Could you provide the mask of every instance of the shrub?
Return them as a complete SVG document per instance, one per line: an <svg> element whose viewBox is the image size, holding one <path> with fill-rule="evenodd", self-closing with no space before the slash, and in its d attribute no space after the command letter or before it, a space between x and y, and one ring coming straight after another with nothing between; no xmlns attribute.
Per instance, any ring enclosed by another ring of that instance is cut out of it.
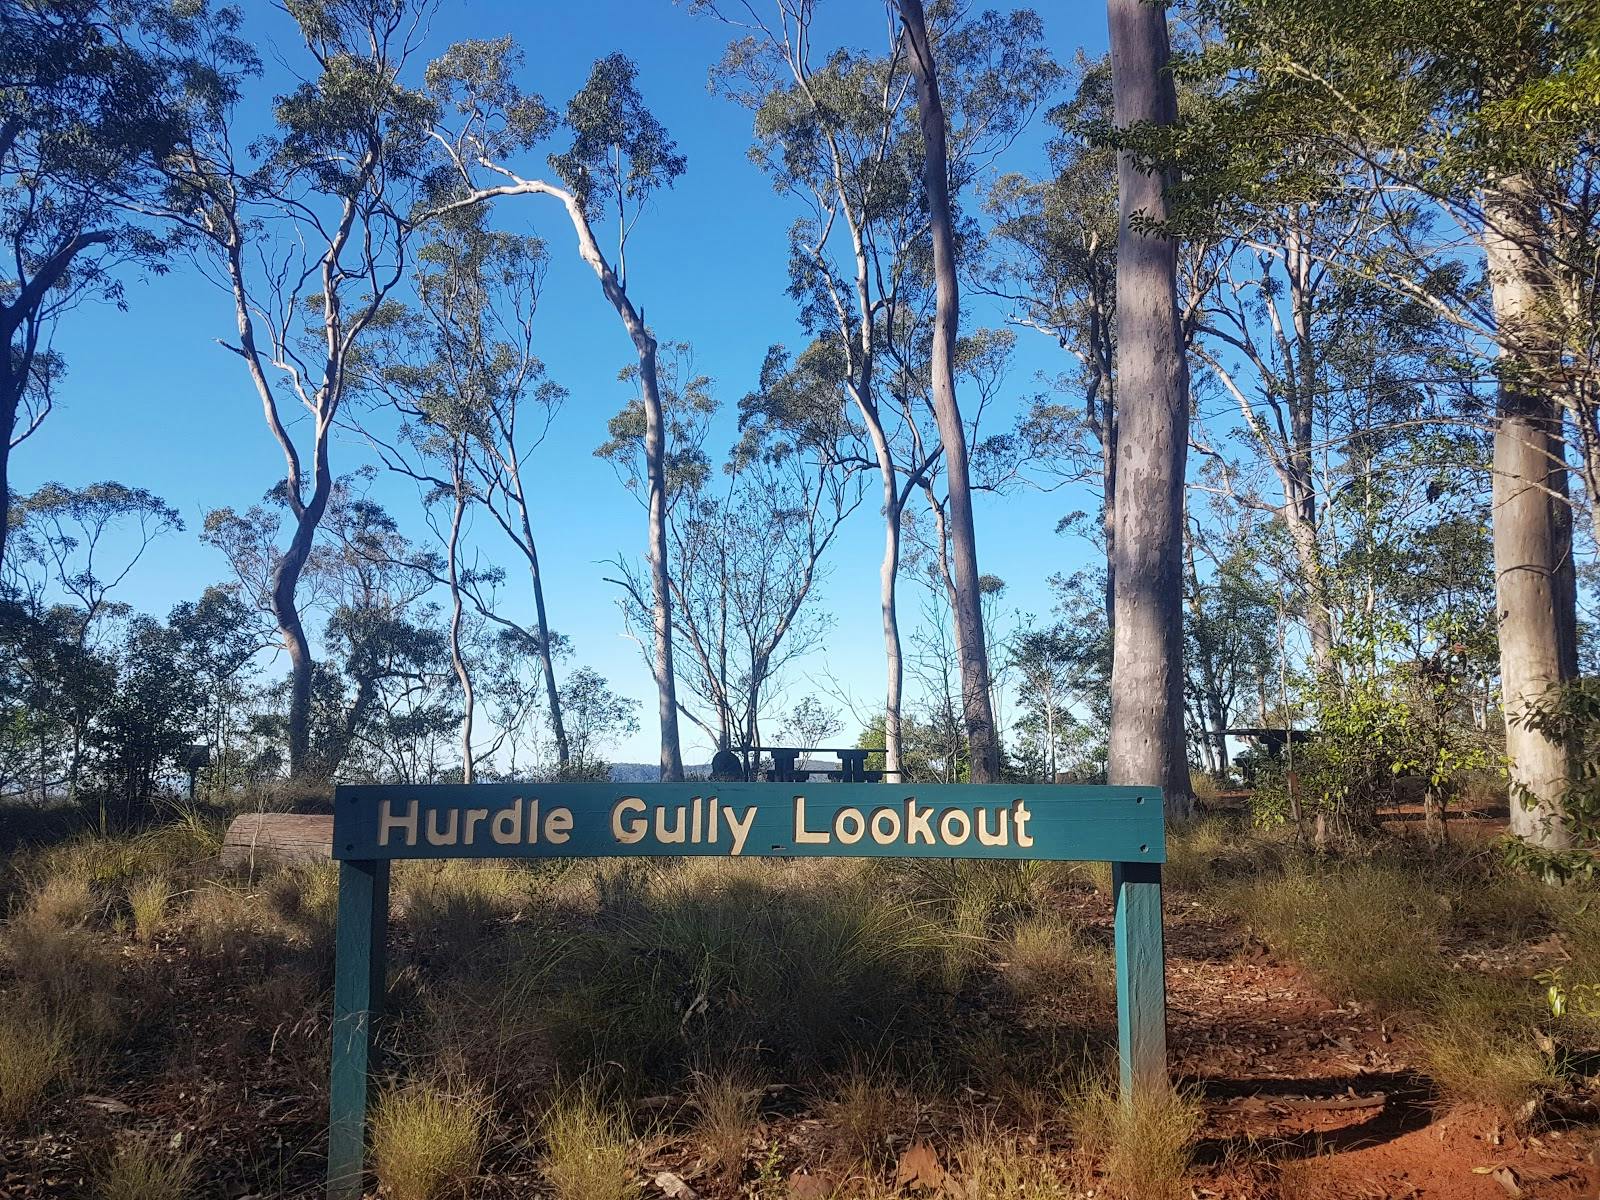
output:
<svg viewBox="0 0 1600 1200"><path fill-rule="evenodd" d="M604 1105L592 1086L585 1084L569 1090L549 1107L542 1122L546 1146L542 1168L556 1200L628 1200L638 1191L630 1163L632 1143L623 1116L614 1108Z"/></svg>
<svg viewBox="0 0 1600 1200"><path fill-rule="evenodd" d="M430 1200L449 1195L466 1195L484 1153L486 1116L483 1105L476 1097L456 1095L429 1085L417 1085L384 1093L375 1107L371 1124L372 1155L376 1173L387 1194L397 1200Z"/></svg>

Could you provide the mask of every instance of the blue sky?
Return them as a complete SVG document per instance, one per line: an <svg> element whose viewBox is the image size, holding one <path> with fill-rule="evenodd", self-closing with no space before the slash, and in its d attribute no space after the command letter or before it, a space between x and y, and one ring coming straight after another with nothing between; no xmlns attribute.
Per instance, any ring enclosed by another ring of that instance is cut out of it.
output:
<svg viewBox="0 0 1600 1200"><path fill-rule="evenodd" d="M583 83L593 59L619 49L639 63L641 91L689 161L675 189L658 194L629 244L629 288L661 340L688 340L727 410L752 386L768 344L801 341L786 288L786 231L796 212L747 158L749 113L707 91L706 74L728 38L728 29L664 0L507 3L445 1L433 21L427 58L457 39L513 35L527 55L524 85L560 103ZM50 479L74 486L109 478L151 489L181 511L189 529L154 545L119 595L140 609L160 613L229 576L226 562L195 536L205 512L219 506L247 507L281 477L282 462L240 361L216 343L232 334L230 299L180 262L164 277L128 281L128 312L87 306L67 316L55 339L70 368L49 421L12 459L12 488L23 493ZM634 644L627 640L601 560L644 553L645 529L640 509L593 450L605 437L605 422L628 398L616 372L631 361L631 347L588 270L576 259L571 231L558 207L535 196L502 203L494 223L546 237L553 259L540 309L540 350L551 376L571 392L537 464L541 546L552 626L572 638L576 655L641 703L642 730L613 757L654 760L652 683ZM854 515L832 556L820 603L835 617L825 648L790 673L789 701L838 681L866 711L882 693L882 649L876 605L882 521L870 500ZM1046 577L1087 564L1093 548L1053 532L1060 515L1092 504L1084 494L1023 492L978 500L979 567L1006 580L1008 609L1045 613L1050 607ZM285 87L287 65L305 61L286 16L263 0L244 0L248 33L268 64L248 113L263 114L267 94ZM1104 6L1093 2L1038 3L1052 51L1064 62L1081 46L1096 55L1105 48ZM1024 331L991 428L1005 427L1039 385L1036 375L1065 367L1060 351L1037 335ZM877 46L885 29L878 4L834 0L823 28L855 45ZM423 535L414 489L402 481L379 479L373 490L413 537ZM347 473L372 460L358 440L346 435L333 445L335 472ZM1039 138L1024 137L997 169L1040 169ZM1004 312L969 294L962 332L1003 321ZM925 594L915 586L903 590L902 621L914 623ZM701 737L684 725L686 760L710 757Z"/></svg>

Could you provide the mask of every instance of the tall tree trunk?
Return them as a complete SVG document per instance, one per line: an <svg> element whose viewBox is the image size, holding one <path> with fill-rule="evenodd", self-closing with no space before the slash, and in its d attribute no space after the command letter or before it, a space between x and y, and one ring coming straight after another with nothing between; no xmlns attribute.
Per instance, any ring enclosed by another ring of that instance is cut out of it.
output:
<svg viewBox="0 0 1600 1200"><path fill-rule="evenodd" d="M924 145L924 181L929 203L936 293L931 365L932 403L943 449L949 488L949 518L964 721L969 744L971 782L990 783L999 780L999 746L992 705L989 668L983 624L966 436L955 389L954 362L959 323L959 289L949 191L944 112L933 53L927 36L922 0L898 0L918 89L918 109Z"/></svg>
<svg viewBox="0 0 1600 1200"><path fill-rule="evenodd" d="M309 501L302 509L289 545L275 566L272 579L271 607L291 663L288 740L290 776L298 778L312 771L314 765L310 760L310 716L312 679L314 663L297 605L297 587L331 491L332 480L326 464L325 444L319 442L315 489Z"/></svg>
<svg viewBox="0 0 1600 1200"><path fill-rule="evenodd" d="M452 517L447 547L448 584L452 603L449 638L452 667L462 692L463 714L460 735L462 758L462 783L473 784L475 775L472 747L472 726L474 717L475 695L472 678L462 651L462 628L464 609L459 573L459 553L460 535L467 497L463 482L458 448L453 468L454 495Z"/></svg>
<svg viewBox="0 0 1600 1200"><path fill-rule="evenodd" d="M900 555L901 507L894 471L883 470L885 501L885 547L880 569L880 597L887 677L884 732L885 746L885 778L887 782L904 783L902 713L903 666L900 636L898 626L896 590Z"/></svg>
<svg viewBox="0 0 1600 1200"><path fill-rule="evenodd" d="M528 564L531 588L540 638L539 653L553 736L556 743L558 770L563 772L570 762L570 745L565 726L554 668L553 645L548 621L538 553L515 451L513 447L507 458L522 532L522 548Z"/></svg>
<svg viewBox="0 0 1600 1200"><path fill-rule="evenodd" d="M1511 782L1510 831L1546 850L1570 846L1571 834L1563 815L1564 792L1575 773L1575 749L1568 740L1525 726L1526 713L1576 676L1575 602L1561 409L1541 374L1537 307L1538 217L1525 180L1512 176L1484 196L1484 246L1491 284L1501 362L1494 446L1493 534L1502 689Z"/></svg>
<svg viewBox="0 0 1600 1200"><path fill-rule="evenodd" d="M17 410L20 405L20 391L13 391L10 379L0 372L0 564L3 564L9 528L10 495L9 484L9 460Z"/></svg>
<svg viewBox="0 0 1600 1200"><path fill-rule="evenodd" d="M592 268L636 349L640 372L641 397L646 419L645 447L648 487L649 540L648 555L652 586L654 654L653 668L657 683L660 732L660 772L663 782L681 782L683 777L673 659L670 581L667 558L665 454L665 436L657 366L657 342L624 289L624 285L601 252L583 208L570 192L540 181L523 181L514 188L486 189L479 198L516 191L547 194L559 200L566 209L578 239L580 256Z"/></svg>
<svg viewBox="0 0 1600 1200"><path fill-rule="evenodd" d="M652 582L655 671L657 679L660 728L660 778L667 782L681 782L684 776L680 745L673 659L670 583L667 556L665 454L664 421L657 376L656 341L648 332L635 339L639 347L641 389L646 419L645 450L649 491L649 564Z"/></svg>
<svg viewBox="0 0 1600 1200"><path fill-rule="evenodd" d="M1176 290L1176 244L1170 239L1133 226L1134 217L1163 221L1168 213L1162 175L1143 170L1130 152L1119 154L1118 321L1117 381L1120 422L1116 490L1114 665L1108 773L1111 783L1163 786L1169 817L1186 818L1192 810L1184 729L1181 557L1183 498L1188 426L1188 380ZM1122 130L1139 123L1172 124L1176 119L1176 96L1168 68L1170 54L1165 5L1141 0L1108 0L1116 127Z"/></svg>

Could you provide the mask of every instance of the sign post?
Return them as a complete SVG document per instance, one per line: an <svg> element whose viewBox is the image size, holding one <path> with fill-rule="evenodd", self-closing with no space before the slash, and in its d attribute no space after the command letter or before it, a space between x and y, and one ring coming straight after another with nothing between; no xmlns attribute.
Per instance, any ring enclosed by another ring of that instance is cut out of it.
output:
<svg viewBox="0 0 1600 1200"><path fill-rule="evenodd" d="M386 786L341 786L336 791L332 853L340 863L331 1073L328 1200L358 1200L363 1191L369 1059L385 990L389 868L394 859L726 856L731 857L867 857L1082 861L1110 861L1113 869L1120 1075L1124 1100L1166 1081L1164 961L1161 913L1161 866L1166 856L1162 797L1159 788L1034 785L928 785L915 788L869 783L699 783L631 785L599 783Z"/></svg>

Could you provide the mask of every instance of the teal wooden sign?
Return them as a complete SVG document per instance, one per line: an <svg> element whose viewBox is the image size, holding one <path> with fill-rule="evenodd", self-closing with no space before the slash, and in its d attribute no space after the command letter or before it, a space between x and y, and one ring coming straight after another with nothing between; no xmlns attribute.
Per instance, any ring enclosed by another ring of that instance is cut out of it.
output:
<svg viewBox="0 0 1600 1200"><path fill-rule="evenodd" d="M369 1059L386 984L389 863L394 859L628 857L647 856L956 858L1111 862L1113 876L1120 1074L1125 1099L1141 1087L1166 1083L1164 959L1160 893L1166 834L1159 788L1034 785L903 785L864 783L711 783L624 785L605 783L382 786L343 786L336 789L332 850L340 863L331 1077L328 1185L329 1200L358 1200L363 1193Z"/></svg>

